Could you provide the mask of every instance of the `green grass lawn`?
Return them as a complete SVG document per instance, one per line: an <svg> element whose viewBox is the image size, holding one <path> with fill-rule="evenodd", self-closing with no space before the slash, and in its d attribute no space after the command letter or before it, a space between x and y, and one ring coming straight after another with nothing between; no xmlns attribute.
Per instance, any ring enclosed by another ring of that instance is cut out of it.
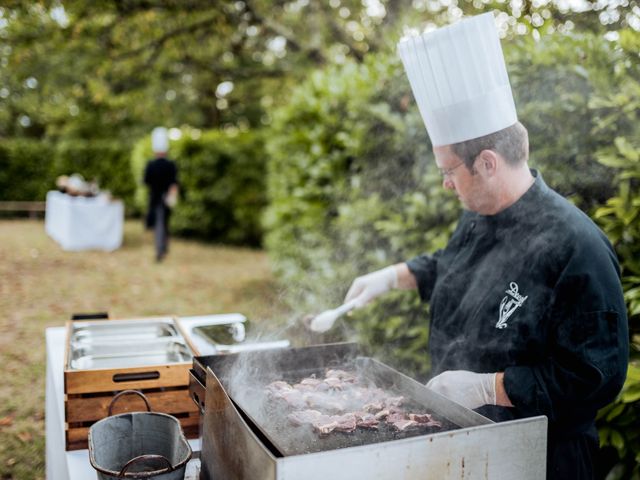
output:
<svg viewBox="0 0 640 480"><path fill-rule="evenodd" d="M73 312L107 311L114 317L133 317L163 315L195 315L215 313L241 312L255 323L284 325L287 313L278 300L278 294L265 253L257 250L210 245L172 238L169 255L163 263L155 264L152 237L138 222L126 222L123 247L114 252L65 252L45 234L43 220L0 220L0 367L2 371L0 389L0 479L28 480L43 479L45 475L44 403L45 399L45 327L62 326Z"/></svg>

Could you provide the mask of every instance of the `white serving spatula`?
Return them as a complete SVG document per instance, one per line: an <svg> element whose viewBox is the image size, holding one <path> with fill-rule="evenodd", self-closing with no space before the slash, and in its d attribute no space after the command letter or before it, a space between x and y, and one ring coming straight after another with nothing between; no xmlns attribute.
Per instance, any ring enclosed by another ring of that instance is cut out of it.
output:
<svg viewBox="0 0 640 480"><path fill-rule="evenodd" d="M324 311L316 316L310 321L309 328L315 332L325 332L329 330L337 319L355 308L356 304L354 300L353 300L333 309Z"/></svg>

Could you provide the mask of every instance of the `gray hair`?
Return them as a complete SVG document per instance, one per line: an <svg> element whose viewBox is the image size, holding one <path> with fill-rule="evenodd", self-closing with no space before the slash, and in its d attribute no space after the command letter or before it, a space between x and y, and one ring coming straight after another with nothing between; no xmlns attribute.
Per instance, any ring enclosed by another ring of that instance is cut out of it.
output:
<svg viewBox="0 0 640 480"><path fill-rule="evenodd" d="M462 159L469 170L473 171L473 165L476 158L483 150L491 150L501 155L509 165L516 166L527 160L529 147L527 130L520 122L516 122L514 125L487 135L473 139L457 143L451 145L452 152Z"/></svg>

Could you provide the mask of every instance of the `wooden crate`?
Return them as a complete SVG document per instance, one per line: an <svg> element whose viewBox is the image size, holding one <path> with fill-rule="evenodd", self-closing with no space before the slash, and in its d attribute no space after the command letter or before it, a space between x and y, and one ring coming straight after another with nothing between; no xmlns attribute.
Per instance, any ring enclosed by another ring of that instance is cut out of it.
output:
<svg viewBox="0 0 640 480"><path fill-rule="evenodd" d="M197 438L199 427L199 411L189 394L189 370L193 364L189 362L126 368L79 370L69 368L70 343L73 327L70 321L67 326L67 336L64 373L65 427L66 450L87 449L87 437L90 426L97 421L108 416L109 406L117 393L127 390L137 390L147 398L152 411L171 414L179 420L187 438ZM114 403L112 414L147 410L145 403L138 395L131 394L122 396ZM185 339L190 348L189 341Z"/></svg>

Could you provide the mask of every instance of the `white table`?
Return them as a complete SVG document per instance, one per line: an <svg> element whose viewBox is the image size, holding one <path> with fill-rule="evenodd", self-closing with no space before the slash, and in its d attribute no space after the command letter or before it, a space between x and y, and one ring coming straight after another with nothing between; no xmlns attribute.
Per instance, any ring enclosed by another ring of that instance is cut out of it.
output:
<svg viewBox="0 0 640 480"><path fill-rule="evenodd" d="M58 243L64 250L75 251L93 249L112 251L120 247L122 243L124 216L124 206L122 202L109 200L104 197L75 197L56 191L49 191L46 196L45 227L46 233Z"/></svg>
<svg viewBox="0 0 640 480"><path fill-rule="evenodd" d="M63 380L65 339L66 331L65 327L46 328L46 409L45 416L46 448L46 479L51 480L90 480L97 479L97 474L89 462L88 450L65 451L64 418L64 401ZM199 474L200 464L199 459L191 459L187 466L185 480L196 480ZM200 440L188 440L196 457L200 449Z"/></svg>

